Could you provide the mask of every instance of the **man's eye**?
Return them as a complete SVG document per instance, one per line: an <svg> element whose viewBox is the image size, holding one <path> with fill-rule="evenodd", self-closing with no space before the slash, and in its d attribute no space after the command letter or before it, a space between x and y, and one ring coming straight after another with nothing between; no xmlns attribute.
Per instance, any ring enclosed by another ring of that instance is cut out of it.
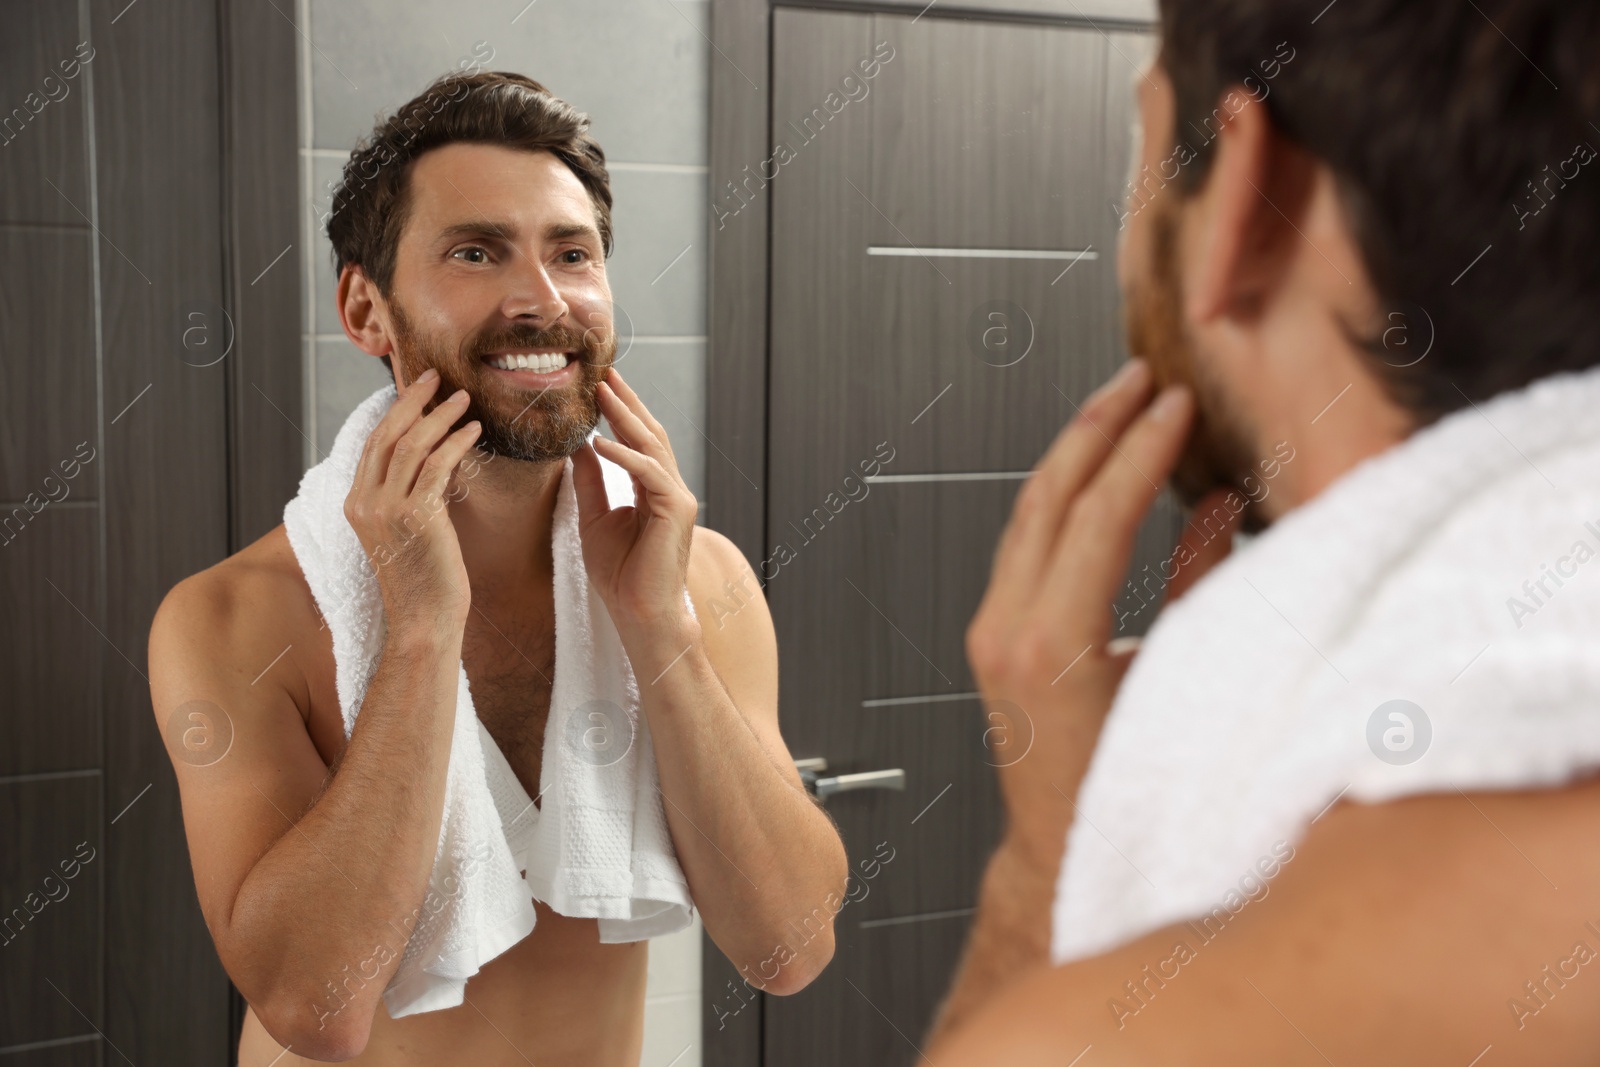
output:
<svg viewBox="0 0 1600 1067"><path fill-rule="evenodd" d="M588 258L587 252L582 249L568 249L561 254L565 262L573 264L583 262ZM576 258L567 258L565 257L578 257Z"/></svg>
<svg viewBox="0 0 1600 1067"><path fill-rule="evenodd" d="M466 253L477 253L486 256L487 254L485 250L478 246L469 246L458 250L452 255L459 256Z"/></svg>

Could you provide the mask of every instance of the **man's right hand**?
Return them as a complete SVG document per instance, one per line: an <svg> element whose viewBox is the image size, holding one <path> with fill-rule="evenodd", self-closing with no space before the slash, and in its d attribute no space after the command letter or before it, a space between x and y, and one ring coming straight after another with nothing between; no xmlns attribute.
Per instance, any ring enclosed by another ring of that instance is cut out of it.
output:
<svg viewBox="0 0 1600 1067"><path fill-rule="evenodd" d="M470 586L458 539L448 512L445 491L453 473L482 431L476 420L447 435L449 428L465 409L467 398L464 389L440 402L425 416L422 409L440 386L437 372L431 369L422 374L387 411L366 442L343 510L373 565L391 629L408 625L437 626L442 619L463 623L470 607Z"/></svg>

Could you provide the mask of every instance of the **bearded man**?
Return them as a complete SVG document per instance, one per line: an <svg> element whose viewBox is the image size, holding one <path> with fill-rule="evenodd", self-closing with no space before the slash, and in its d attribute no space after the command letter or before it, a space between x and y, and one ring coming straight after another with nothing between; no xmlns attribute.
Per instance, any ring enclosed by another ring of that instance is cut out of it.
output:
<svg viewBox="0 0 1600 1067"><path fill-rule="evenodd" d="M450 1063L632 1066L640 1061L648 938L686 927L698 909L708 935L754 984L780 995L803 989L832 957L832 924L787 954L791 921L844 890L846 855L832 823L805 790L778 728L775 634L763 598L713 627L699 623L712 598L751 575L729 540L701 525L664 429L619 374L605 261L613 246L605 158L582 113L520 74L448 75L386 120L351 154L327 224L338 266L338 307L347 337L394 375L345 422L329 456L307 473L280 527L168 593L149 636L152 695L159 724L195 722L170 740L200 904L224 966L249 1004L238 1053L247 1065L343 1060L389 1067ZM226 728L227 748L201 756L187 738ZM603 415L616 440L594 432Z"/></svg>

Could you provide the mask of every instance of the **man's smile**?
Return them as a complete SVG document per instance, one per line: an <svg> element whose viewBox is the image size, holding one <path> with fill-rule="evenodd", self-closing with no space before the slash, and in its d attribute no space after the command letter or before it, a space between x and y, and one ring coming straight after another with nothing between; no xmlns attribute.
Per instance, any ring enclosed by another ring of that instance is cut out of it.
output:
<svg viewBox="0 0 1600 1067"><path fill-rule="evenodd" d="M487 354L482 358L484 363L508 377L513 383L544 388L562 384L576 377L578 372L576 368L580 361L576 352L551 349L523 349Z"/></svg>

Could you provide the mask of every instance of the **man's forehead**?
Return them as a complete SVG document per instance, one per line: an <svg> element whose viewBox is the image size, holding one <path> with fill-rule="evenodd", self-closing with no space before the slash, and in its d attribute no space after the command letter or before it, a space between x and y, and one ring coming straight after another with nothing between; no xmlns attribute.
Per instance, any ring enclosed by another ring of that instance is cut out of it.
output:
<svg viewBox="0 0 1600 1067"><path fill-rule="evenodd" d="M583 183L558 157L547 151L515 150L493 145L457 144L434 149L416 160L411 177L412 220L420 236L429 239L486 222L494 223L510 237L556 232L566 237L582 227L597 235L594 206Z"/></svg>

